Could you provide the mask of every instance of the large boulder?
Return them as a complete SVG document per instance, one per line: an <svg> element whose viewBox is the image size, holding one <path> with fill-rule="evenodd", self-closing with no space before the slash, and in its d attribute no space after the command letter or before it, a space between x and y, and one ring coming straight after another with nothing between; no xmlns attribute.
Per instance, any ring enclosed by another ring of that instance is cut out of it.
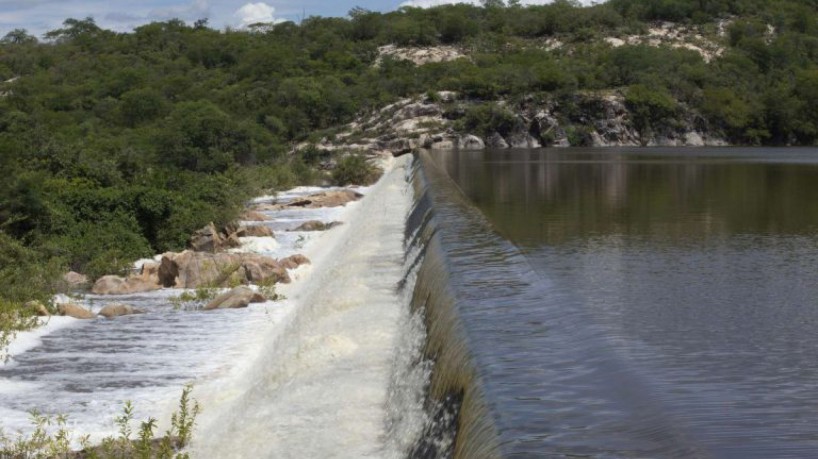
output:
<svg viewBox="0 0 818 459"><path fill-rule="evenodd" d="M154 273L146 272L143 266L143 274L129 276L126 278L114 275L103 276L96 281L92 289L92 293L100 295L120 295L145 292L161 289L163 287L158 282L158 273Z"/></svg>
<svg viewBox="0 0 818 459"><path fill-rule="evenodd" d="M213 253L186 251L179 253L167 253L163 255L159 270L159 282L166 287L182 288L219 287L239 283L261 282L272 283L278 282L289 283L290 279L285 269L274 259L254 254Z"/></svg>
<svg viewBox="0 0 818 459"><path fill-rule="evenodd" d="M109 319L122 316L138 314L142 314L145 312L141 310L129 305L116 303L107 305L100 310L99 315Z"/></svg>
<svg viewBox="0 0 818 459"><path fill-rule="evenodd" d="M289 257L279 260L280 265L287 269L295 269L300 266L304 264L311 264L310 260L305 256L300 254L296 254Z"/></svg>
<svg viewBox="0 0 818 459"><path fill-rule="evenodd" d="M270 227L262 225L252 225L244 228L245 237L274 237L274 232Z"/></svg>
<svg viewBox="0 0 818 459"><path fill-rule="evenodd" d="M66 316L85 320L89 319L93 319L97 316L93 312L78 305L69 303L57 305L58 313L62 316Z"/></svg>
<svg viewBox="0 0 818 459"><path fill-rule="evenodd" d="M466 135L461 137L458 143L458 148L462 150L480 150L485 149L485 144L482 139L474 135Z"/></svg>
<svg viewBox="0 0 818 459"><path fill-rule="evenodd" d="M63 275L63 281L71 288L85 288L89 285L89 281L88 277L82 274L72 271L71 271Z"/></svg>
<svg viewBox="0 0 818 459"><path fill-rule="evenodd" d="M262 303L268 300L263 295L245 286L241 286L233 289L218 296L205 306L203 310L226 309L232 309L245 308L251 303Z"/></svg>
<svg viewBox="0 0 818 459"><path fill-rule="evenodd" d="M243 260L242 265L243 272L247 282L259 284L263 283L267 284L276 283L290 283L290 278L285 267L280 264L277 260L268 257L258 256L248 256Z"/></svg>
<svg viewBox="0 0 818 459"><path fill-rule="evenodd" d="M321 231L325 231L342 224L342 222L331 222L327 223L320 221L316 220L312 220L306 222L291 230L292 231L302 231L306 232Z"/></svg>
<svg viewBox="0 0 818 459"><path fill-rule="evenodd" d="M486 139L486 146L490 148L499 149L504 149L509 148L509 146L505 139L504 139L499 133L495 132Z"/></svg>
<svg viewBox="0 0 818 459"><path fill-rule="evenodd" d="M212 222L195 232L190 239L189 245L192 250L197 251L215 252L224 248L225 242L222 236L213 223Z"/></svg>

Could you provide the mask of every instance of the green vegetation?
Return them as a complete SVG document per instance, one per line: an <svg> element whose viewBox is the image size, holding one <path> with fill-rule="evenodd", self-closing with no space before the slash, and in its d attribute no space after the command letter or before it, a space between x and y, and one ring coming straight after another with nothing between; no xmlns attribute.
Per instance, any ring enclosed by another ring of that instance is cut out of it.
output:
<svg viewBox="0 0 818 459"><path fill-rule="evenodd" d="M624 93L641 131L673 122L678 106L698 111L711 130L723 132L732 142L755 144L814 144L818 138L818 23L814 0L615 0L585 9L570 1L560 0L548 5L523 7L517 2L492 1L482 7L460 4L429 9L405 8L386 14L355 8L347 19L311 17L297 25L289 22L242 31L209 29L201 20L191 27L177 20L147 24L128 34L100 29L92 19L67 19L62 28L48 32L43 42L21 30L8 31L0 43L0 166L6 178L0 186L0 253L26 249L28 255L12 264L20 273L55 265L96 276L122 270L135 258L182 247L192 231L210 221L221 225L235 218L243 202L262 186L283 186L316 178L313 168L323 154L308 148L303 155L287 155L296 141L318 141L320 133L402 97L453 89L467 98L489 102L504 98L507 109L490 104L467 111L459 126L479 132L512 130L514 108L532 94L570 104L572 93L618 89ZM722 56L709 63L691 49L639 45L611 48L601 38L642 33L658 20L676 21L699 30L707 39L727 47ZM401 46L454 45L470 58L421 66L388 57L376 66L377 47L391 43ZM718 20L732 18L723 37L716 36ZM341 184L350 180L343 170L333 179ZM565 46L550 49L544 44L554 38ZM359 168L352 159L342 161L342 168ZM582 141L582 127L571 130ZM19 300L4 291L0 297ZM54 287L46 281L40 291ZM37 278L48 278L46 269Z"/></svg>
<svg viewBox="0 0 818 459"><path fill-rule="evenodd" d="M16 438L9 437L0 430L0 458L64 458L103 459L126 458L155 459L187 459L189 454L178 452L190 442L196 418L201 410L197 401L191 399L192 386L188 385L183 389L178 408L171 416L170 429L160 438L153 438L158 424L154 417L140 423L136 438L133 437L134 407L130 401L125 403L122 414L114 419L114 423L118 429L118 437L105 437L99 445L91 445L88 436L76 439L82 446L82 451L72 451L71 446L74 439L68 425L68 419L65 415L49 416L34 412L30 413L33 431L30 435L19 434Z"/></svg>
<svg viewBox="0 0 818 459"><path fill-rule="evenodd" d="M340 160L332 173L332 180L335 185L342 186L353 184L368 185L375 183L380 175L380 172L373 166L369 164L364 156L356 154L352 154L344 157Z"/></svg>

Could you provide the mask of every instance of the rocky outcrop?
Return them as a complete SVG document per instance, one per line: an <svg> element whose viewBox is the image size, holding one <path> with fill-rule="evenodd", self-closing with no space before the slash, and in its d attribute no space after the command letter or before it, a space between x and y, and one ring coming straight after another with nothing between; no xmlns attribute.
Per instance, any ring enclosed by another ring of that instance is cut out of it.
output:
<svg viewBox="0 0 818 459"><path fill-rule="evenodd" d="M425 98L401 100L347 126L348 131L338 134L334 142L325 141L318 147L327 151L344 150L357 151L372 155L390 154L397 156L422 148L437 150L461 149L466 150L517 148L561 147L578 146L596 147L665 145L672 146L723 146L727 144L719 134L712 131L701 116L680 104L677 115L671 120L659 121L643 132L636 127L622 91L577 94L569 99L535 99L531 96L512 106L504 101L475 103L494 103L496 107L507 112L514 120L512 127L505 125L501 132L476 133L456 131L457 121L465 116L475 101L459 100L455 92L440 92ZM263 210L278 210L281 206ZM354 143L346 141L355 138Z"/></svg>
<svg viewBox="0 0 818 459"><path fill-rule="evenodd" d="M62 304L57 306L58 313L62 316L66 316L84 320L97 318L95 314L89 310L78 305L70 303Z"/></svg>
<svg viewBox="0 0 818 459"><path fill-rule="evenodd" d="M218 296L205 306L203 310L226 309L233 309L244 308L253 303L262 303L268 301L263 295L245 286L240 286Z"/></svg>
<svg viewBox="0 0 818 459"><path fill-rule="evenodd" d="M709 62L723 55L725 50L723 45L705 36L706 34L696 26L685 24L679 24L671 22L659 22L654 24L644 34L604 37L603 41L613 48L639 45L657 47L667 47L690 50L699 54L705 62ZM767 35L770 40L775 34L775 29L768 25ZM719 25L721 35L724 27L723 23Z"/></svg>
<svg viewBox="0 0 818 459"><path fill-rule="evenodd" d="M310 220L289 231L300 232L304 232L325 231L340 225L342 225L342 222L331 222L327 223L320 221L316 220Z"/></svg>
<svg viewBox="0 0 818 459"><path fill-rule="evenodd" d="M216 287L246 283L287 283L291 281L284 267L277 260L259 255L253 254L215 253L186 251L179 253L167 253L163 255L158 274L159 281L164 287L181 288Z"/></svg>
<svg viewBox="0 0 818 459"><path fill-rule="evenodd" d="M141 314L145 312L130 305L124 304L114 303L116 304L110 304L105 306L99 311L98 315L110 319L117 317L130 315Z"/></svg>
<svg viewBox="0 0 818 459"><path fill-rule="evenodd" d="M300 254L296 254L289 257L279 260L281 266L287 269L295 269L302 265L311 263L309 259L305 256Z"/></svg>
<svg viewBox="0 0 818 459"><path fill-rule="evenodd" d="M378 48L379 56L374 65L379 67L385 57L389 57L399 60L407 60L412 62L417 65L424 65L430 63L447 62L466 57L459 49L451 46L419 47L399 47L395 45L386 45Z"/></svg>

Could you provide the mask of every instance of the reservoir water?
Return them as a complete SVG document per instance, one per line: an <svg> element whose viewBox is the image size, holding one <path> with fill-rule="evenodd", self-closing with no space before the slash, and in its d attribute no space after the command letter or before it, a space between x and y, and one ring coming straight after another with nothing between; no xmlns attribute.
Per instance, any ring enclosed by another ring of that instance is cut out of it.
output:
<svg viewBox="0 0 818 459"><path fill-rule="evenodd" d="M459 323L477 390L449 385L448 394L477 393L496 444L486 446L493 454L511 457L679 457L756 458L818 456L818 158L818 150L712 149L547 150L529 151L432 152L421 157L432 193L431 207ZM486 435L462 436L457 441L486 443Z"/></svg>

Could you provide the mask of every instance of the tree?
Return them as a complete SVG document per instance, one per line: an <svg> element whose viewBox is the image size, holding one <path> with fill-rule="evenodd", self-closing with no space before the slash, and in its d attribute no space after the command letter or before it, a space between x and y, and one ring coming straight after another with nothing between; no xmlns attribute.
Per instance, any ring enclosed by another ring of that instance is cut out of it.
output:
<svg viewBox="0 0 818 459"><path fill-rule="evenodd" d="M5 35L0 42L4 43L17 45L36 44L38 40L35 36L29 35L26 29L18 29L13 30Z"/></svg>

